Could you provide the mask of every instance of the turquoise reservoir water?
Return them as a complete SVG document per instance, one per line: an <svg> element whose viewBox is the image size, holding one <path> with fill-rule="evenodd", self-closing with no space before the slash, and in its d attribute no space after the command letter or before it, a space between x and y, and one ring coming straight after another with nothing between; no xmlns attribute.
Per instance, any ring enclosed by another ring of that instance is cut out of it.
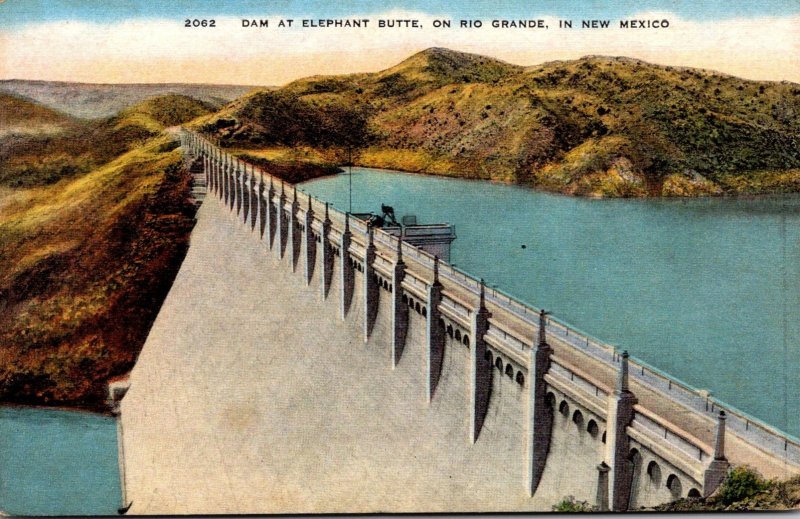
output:
<svg viewBox="0 0 800 519"><path fill-rule="evenodd" d="M0 407L0 510L13 515L116 515L121 500L115 425L112 417L88 413L32 408Z"/></svg>
<svg viewBox="0 0 800 519"><path fill-rule="evenodd" d="M559 318L699 388L710 389L716 397L787 432L800 437L800 196L725 199L640 200L636 199L594 200L546 194L515 186L358 168L353 170L353 211L379 211L381 202L394 206L397 215L416 214L420 223L447 222L455 224L458 237L453 244L452 260L458 267L535 306L549 309ZM348 178L345 174L304 183L302 189L342 210L348 209Z"/></svg>

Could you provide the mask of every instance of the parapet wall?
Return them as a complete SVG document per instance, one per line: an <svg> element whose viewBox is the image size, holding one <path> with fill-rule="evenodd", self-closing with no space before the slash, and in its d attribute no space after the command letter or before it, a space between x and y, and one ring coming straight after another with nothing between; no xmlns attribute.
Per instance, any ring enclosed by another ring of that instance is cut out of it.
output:
<svg viewBox="0 0 800 519"><path fill-rule="evenodd" d="M464 415L463 439L467 448L487 434L506 436L512 459L520 460L507 466L530 495L550 494L552 503L567 494L592 503L603 509L626 510L688 496L708 495L719 486L730 461L754 465L767 475L800 473L800 442L622 353L495 289L387 233L366 224L233 157L199 135L184 131L180 136L186 153L203 161L211 197L226 205L267 249L298 275L298 282L318 287L321 304L337 304L339 319L356 320L362 341L386 351L387 362L395 369L409 370L432 411L451 412L460 405L441 406L442 399L460 402Z"/></svg>

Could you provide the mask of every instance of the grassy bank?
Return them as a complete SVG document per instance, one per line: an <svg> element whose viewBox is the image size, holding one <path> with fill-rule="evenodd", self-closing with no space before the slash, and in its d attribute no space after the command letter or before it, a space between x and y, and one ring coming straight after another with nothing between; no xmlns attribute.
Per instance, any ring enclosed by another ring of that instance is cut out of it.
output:
<svg viewBox="0 0 800 519"><path fill-rule="evenodd" d="M162 136L77 179L68 179L50 186L15 191L7 194L0 212L0 322L0 362L5 368L0 374L0 400L15 403L75 406L96 409L104 406L107 378L129 371L188 248L188 236L193 224L194 207L188 199L189 175L182 167L180 153Z"/></svg>
<svg viewBox="0 0 800 519"><path fill-rule="evenodd" d="M14 104L28 107L28 113L41 114L40 121L29 121L28 132L18 132L0 139L0 264L0 366L0 403L70 406L96 410L104 410L108 379L130 370L178 270L187 249L196 210L191 200L191 177L184 166L178 143L164 133L165 128L210 112L210 107L184 96L164 96L136 105L107 120L84 122L58 116L15 99ZM70 123L57 136L33 131L41 123L52 124L56 120Z"/></svg>

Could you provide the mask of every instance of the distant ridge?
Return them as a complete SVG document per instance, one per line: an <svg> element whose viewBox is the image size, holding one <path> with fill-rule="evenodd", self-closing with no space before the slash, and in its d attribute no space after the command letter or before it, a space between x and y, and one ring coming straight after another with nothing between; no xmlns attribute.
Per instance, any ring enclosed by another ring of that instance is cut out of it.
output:
<svg viewBox="0 0 800 519"><path fill-rule="evenodd" d="M576 60L550 62L526 68L488 57L432 47L415 54L396 65L376 73L314 77L298 80L278 89L253 91L197 125L233 147L278 148L312 147L317 161L342 162L340 149L355 147L360 165L528 184L547 190L583 196L685 196L800 191L800 85L787 82L752 81L701 69L659 65L628 57L587 56Z"/></svg>
<svg viewBox="0 0 800 519"><path fill-rule="evenodd" d="M168 94L186 95L219 107L230 101L243 95L256 87L239 85L191 84L170 83L160 84L102 84L13 79L0 81L0 92L8 92L37 102L45 106L75 117L87 119L98 119L111 116L132 105L153 97Z"/></svg>
<svg viewBox="0 0 800 519"><path fill-rule="evenodd" d="M0 92L0 139L12 135L27 135L40 134L51 135L60 133L75 126L76 122L73 118L21 96Z"/></svg>

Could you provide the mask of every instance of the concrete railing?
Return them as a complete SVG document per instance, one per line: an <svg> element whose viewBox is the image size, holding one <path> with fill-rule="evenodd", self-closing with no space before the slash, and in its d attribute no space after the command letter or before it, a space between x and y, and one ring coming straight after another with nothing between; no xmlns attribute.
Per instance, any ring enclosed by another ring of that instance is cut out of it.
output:
<svg viewBox="0 0 800 519"><path fill-rule="evenodd" d="M671 423L640 405L634 405L635 412L632 427L637 428L641 428L665 440L677 449L681 451L690 458L702 463L709 461L713 454L713 449L708 445L684 430L677 425Z"/></svg>
<svg viewBox="0 0 800 519"><path fill-rule="evenodd" d="M721 409L728 415L728 426L731 431L763 451L787 462L800 466L800 440L777 429L729 405L709 396L708 392L700 390L637 359L630 359L630 377L644 386L664 395L688 409L712 420ZM523 302L497 288L484 288L487 306L492 306L493 321L503 321L502 311L522 322L529 332L522 338L490 326L489 333L502 337L510 355L519 355L520 349L531 348L538 328L539 309ZM620 354L614 346L605 343L551 315L546 318L548 337L586 354L616 370L620 360ZM297 195L299 210L304 214L310 198L315 221L320 222L325 216L325 202L301 192L298 188L270 175L257 167L250 167L248 173L257 177L258 182L254 182L256 193L260 182L266 184L265 197L271 181L275 189L275 196L279 197L282 189L288 204ZM426 279L431 279L435 258L426 252L404 241L401 245L404 261L417 265L410 269L405 281L424 293L427 288ZM439 262L439 274L442 281L467 294L469 298L477 300L481 291L482 281L447 263ZM217 161L223 156L236 171L241 171L243 163L227 154L209 140L195 133L183 130L182 138L195 154ZM395 258L398 238L380 229L374 229L374 244L388 257ZM345 224L346 214L328 204L332 235L341 235ZM349 217L350 228L358 248L364 247L367 228L366 222ZM446 293L441 304L462 319L469 318L472 308L467 308L465 316L461 303L449 302ZM680 438L681 430L677 427L672 433Z"/></svg>
<svg viewBox="0 0 800 519"><path fill-rule="evenodd" d="M588 374L573 366L570 366L553 358L551 366L551 372L561 375L590 395L601 399L605 402L610 394L610 389L606 387ZM605 419L605 413L601 416Z"/></svg>

